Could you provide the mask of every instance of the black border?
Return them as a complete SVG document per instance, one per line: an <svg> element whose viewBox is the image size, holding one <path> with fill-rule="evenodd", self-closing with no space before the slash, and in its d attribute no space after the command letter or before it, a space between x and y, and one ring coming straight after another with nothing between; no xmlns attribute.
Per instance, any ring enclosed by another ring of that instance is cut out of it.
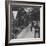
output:
<svg viewBox="0 0 46 46"><path fill-rule="evenodd" d="M5 42L5 46L12 45L20 45L33 44L41 44L45 43L45 2L33 2L21 1L5 1L5 5L6 17L6 31ZM38 42L32 42L20 43L14 43L8 44L8 2L14 2L15 4L15 2L19 3L23 3L32 4L36 4L43 5L43 41L38 41L40 42L36 41Z"/></svg>

